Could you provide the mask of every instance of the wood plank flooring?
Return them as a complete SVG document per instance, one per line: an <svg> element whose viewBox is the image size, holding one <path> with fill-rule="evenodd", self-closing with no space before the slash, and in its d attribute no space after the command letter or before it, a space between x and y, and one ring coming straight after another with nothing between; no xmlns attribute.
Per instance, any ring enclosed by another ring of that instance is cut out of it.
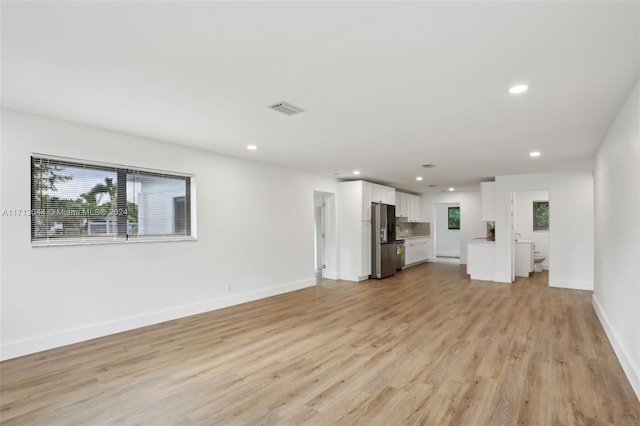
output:
<svg viewBox="0 0 640 426"><path fill-rule="evenodd" d="M0 420L3 425L69 425L104 424L191 425L345 424L382 425L640 425L640 404L626 379L591 306L591 292L548 288L546 273L535 273L531 279L519 278L514 285L470 281L464 273L464 266L430 263L407 269L390 279L358 283L326 281L312 288L7 361L0 364Z"/></svg>

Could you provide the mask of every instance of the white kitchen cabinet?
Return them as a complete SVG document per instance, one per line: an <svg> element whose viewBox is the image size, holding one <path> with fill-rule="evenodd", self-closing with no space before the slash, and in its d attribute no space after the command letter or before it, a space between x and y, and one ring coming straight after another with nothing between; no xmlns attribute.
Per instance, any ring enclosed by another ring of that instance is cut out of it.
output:
<svg viewBox="0 0 640 426"><path fill-rule="evenodd" d="M403 217L402 215L403 211L402 206L403 193L396 191L395 195L396 217Z"/></svg>
<svg viewBox="0 0 640 426"><path fill-rule="evenodd" d="M425 237L426 238L411 238L405 240L405 265L407 266L428 260L429 256L429 243L430 239Z"/></svg>
<svg viewBox="0 0 640 426"><path fill-rule="evenodd" d="M408 211L408 194L402 192L396 191L395 195L396 199L396 217L403 218L409 219Z"/></svg>
<svg viewBox="0 0 640 426"><path fill-rule="evenodd" d="M396 217L406 218L408 222L420 222L421 218L420 197L415 195L396 191Z"/></svg>
<svg viewBox="0 0 640 426"><path fill-rule="evenodd" d="M421 214L420 197L418 196L409 194L409 222L422 222Z"/></svg>
<svg viewBox="0 0 640 426"><path fill-rule="evenodd" d="M481 221L495 221L496 187L494 182L481 182Z"/></svg>
<svg viewBox="0 0 640 426"><path fill-rule="evenodd" d="M375 202L387 204L392 205L396 205L395 188L389 187L382 185L370 183L371 187L371 202Z"/></svg>
<svg viewBox="0 0 640 426"><path fill-rule="evenodd" d="M380 202L395 205L395 189L372 183L359 180L359 181L342 182L338 183L337 197L337 209L339 268L339 278L352 281L367 280L371 272L371 202Z"/></svg>
<svg viewBox="0 0 640 426"><path fill-rule="evenodd" d="M515 246L515 275L522 277L528 277L530 273L534 270L533 245L532 241L522 241L516 241Z"/></svg>

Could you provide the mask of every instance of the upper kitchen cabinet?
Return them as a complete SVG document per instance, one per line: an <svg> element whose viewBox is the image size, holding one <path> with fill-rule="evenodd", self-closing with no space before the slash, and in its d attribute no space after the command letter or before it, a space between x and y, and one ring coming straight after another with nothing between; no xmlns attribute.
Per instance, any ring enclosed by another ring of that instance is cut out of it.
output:
<svg viewBox="0 0 640 426"><path fill-rule="evenodd" d="M421 222L422 220L420 200L420 197L415 195L409 194L409 222Z"/></svg>
<svg viewBox="0 0 640 426"><path fill-rule="evenodd" d="M408 213L409 209L408 204L408 194L401 192L397 191L395 192L396 204L395 202L396 210L396 217L401 218L405 218L408 220L409 215Z"/></svg>
<svg viewBox="0 0 640 426"><path fill-rule="evenodd" d="M495 221L495 204L496 186L495 182L482 182L481 185L481 217L482 221Z"/></svg>
<svg viewBox="0 0 640 426"><path fill-rule="evenodd" d="M396 198L395 194L396 192L395 188L389 187L382 185L370 183L367 182L367 184L371 185L371 202L383 203L391 205L396 205Z"/></svg>
<svg viewBox="0 0 640 426"><path fill-rule="evenodd" d="M407 222L420 222L421 218L420 197L415 195L410 194L396 191L396 217L402 218L406 218Z"/></svg>

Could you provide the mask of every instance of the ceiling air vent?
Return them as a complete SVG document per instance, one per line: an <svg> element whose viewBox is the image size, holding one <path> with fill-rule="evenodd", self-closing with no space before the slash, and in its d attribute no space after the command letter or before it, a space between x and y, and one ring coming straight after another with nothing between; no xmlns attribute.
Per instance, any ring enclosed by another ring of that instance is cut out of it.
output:
<svg viewBox="0 0 640 426"><path fill-rule="evenodd" d="M269 108L287 115L294 115L299 113L304 112L304 110L291 104L284 101L282 101L275 104L268 106L268 108Z"/></svg>
<svg viewBox="0 0 640 426"><path fill-rule="evenodd" d="M422 167L427 168L432 168L436 166L433 164L423 164Z"/></svg>

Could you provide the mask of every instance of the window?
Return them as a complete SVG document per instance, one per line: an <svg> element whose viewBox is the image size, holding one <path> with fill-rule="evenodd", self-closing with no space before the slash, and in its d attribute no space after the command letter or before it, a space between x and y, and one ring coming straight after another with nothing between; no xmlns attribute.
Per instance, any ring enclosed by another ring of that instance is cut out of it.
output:
<svg viewBox="0 0 640 426"><path fill-rule="evenodd" d="M149 239L171 239L191 237L191 176L130 169L125 167L84 163L42 156L32 156L31 167L32 198L31 205L31 238L34 243L118 241Z"/></svg>
<svg viewBox="0 0 640 426"><path fill-rule="evenodd" d="M549 201L533 201L533 231L549 231Z"/></svg>
<svg viewBox="0 0 640 426"><path fill-rule="evenodd" d="M460 208L458 207L449 207L448 210L448 229L460 229Z"/></svg>

